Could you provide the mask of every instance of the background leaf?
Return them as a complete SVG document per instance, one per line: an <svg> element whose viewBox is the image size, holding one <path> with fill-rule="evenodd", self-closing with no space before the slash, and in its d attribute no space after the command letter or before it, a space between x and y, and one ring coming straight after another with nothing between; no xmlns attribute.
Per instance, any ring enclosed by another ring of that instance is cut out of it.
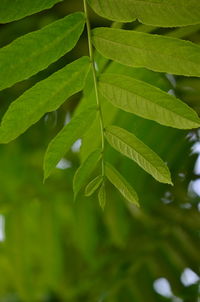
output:
<svg viewBox="0 0 200 302"><path fill-rule="evenodd" d="M107 58L111 59L125 65L135 67L144 67L154 71L171 73L173 74L189 76L200 76L200 46L190 42L174 38L127 30L104 28L97 28L93 30L93 41L94 45L101 54Z"/></svg>
<svg viewBox="0 0 200 302"><path fill-rule="evenodd" d="M182 129L198 128L200 125L200 120L195 111L175 97L153 86L141 81L126 76L106 73L100 77L99 89L103 96L107 99L115 106L121 109L138 115L144 118L150 119L164 125Z"/></svg>
<svg viewBox="0 0 200 302"><path fill-rule="evenodd" d="M88 130L91 125L92 121L96 118L95 117L97 111L96 108L92 107L94 108L89 108L82 112L77 116L72 119L69 124L66 125L56 136L50 143L47 149L44 160L44 179L45 179L49 176L51 172L58 162L65 154L76 140L82 137L83 134Z"/></svg>
<svg viewBox="0 0 200 302"><path fill-rule="evenodd" d="M172 184L171 181L170 173L168 169L166 164L161 160L159 156L155 153L147 146L134 135L123 129L116 126L110 126L106 128L105 136L111 146L118 151L134 161L148 173L150 174L157 180L164 183Z"/></svg>
<svg viewBox="0 0 200 302"><path fill-rule="evenodd" d="M114 21L123 22L129 22L133 21L137 18L140 22L148 25L152 25L162 27L172 27L196 24L200 23L200 4L198 0L193 0L189 1L185 0L142 0L144 1L136 0L87 0L96 13L106 18Z"/></svg>
<svg viewBox="0 0 200 302"><path fill-rule="evenodd" d="M46 79L38 83L30 89L28 90L15 101L11 104L2 121L0 128L0 143L7 143L17 137L33 124L39 120L46 112L50 112L58 109L61 104L72 95L83 89L85 81L90 65L88 57L83 57L64 67Z"/></svg>
<svg viewBox="0 0 200 302"><path fill-rule="evenodd" d="M105 169L106 175L109 180L117 189L124 197L127 200L131 203L135 204L135 205L139 206L138 198L137 194L130 184L126 181L126 180L112 165L107 162L106 161Z"/></svg>
<svg viewBox="0 0 200 302"><path fill-rule="evenodd" d="M50 24L40 30L27 34L15 40L10 44L0 49L0 90L4 89L11 86L17 82L24 80L35 74L39 71L44 69L57 60L66 53L70 51L76 44L83 30L85 22L85 18L83 13L74 13Z"/></svg>
<svg viewBox="0 0 200 302"><path fill-rule="evenodd" d="M31 1L33 0L16 0L18 1L1 0L0 5L0 23L6 23L14 21L25 17L26 16L33 14L46 9L50 8L57 3L62 1L64 0L42 0L44 1L37 0Z"/></svg>

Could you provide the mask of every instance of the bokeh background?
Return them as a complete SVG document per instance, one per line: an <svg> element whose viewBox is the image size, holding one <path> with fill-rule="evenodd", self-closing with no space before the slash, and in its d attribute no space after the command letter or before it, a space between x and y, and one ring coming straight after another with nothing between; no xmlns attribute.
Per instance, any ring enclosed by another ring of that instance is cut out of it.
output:
<svg viewBox="0 0 200 302"><path fill-rule="evenodd" d="M133 132L160 155L168 164L171 170L174 186L162 185L156 182L132 162L108 147L106 155L135 188L139 194L141 207L137 208L126 203L108 182L107 187L107 203L104 211L99 207L97 197L85 198L81 193L74 204L73 200L72 183L74 173L81 162L98 142L93 132L89 131L85 138L76 142L58 165L52 176L43 184L42 162L45 150L49 142L79 108L81 103L94 100L91 91L90 79L83 94L76 94L58 110L47 114L35 125L19 138L10 144L0 146L0 302L52 302L56 301L77 302L91 301L102 302L158 302L162 301L181 302L198 302L200 290L199 278L200 250L200 134L199 130L187 132L165 127L121 111L117 111L103 99L104 113L106 123L112 122ZM174 77L170 75L154 73L140 68L134 69L107 62L96 53L98 70L115 71L141 79L159 87L179 97L200 113L200 80L195 78ZM70 13L83 10L82 1L63 1L49 10L12 23L0 26L0 47L6 45L19 36L38 29ZM29 79L1 92L0 117L4 114L10 103L36 82L45 78L66 64L83 55L88 55L86 31L84 32L77 46L69 53L43 71ZM200 43L200 26L192 26L179 29L158 29L140 25L136 22L123 27L149 32L174 36ZM90 11L92 27L114 25Z"/></svg>

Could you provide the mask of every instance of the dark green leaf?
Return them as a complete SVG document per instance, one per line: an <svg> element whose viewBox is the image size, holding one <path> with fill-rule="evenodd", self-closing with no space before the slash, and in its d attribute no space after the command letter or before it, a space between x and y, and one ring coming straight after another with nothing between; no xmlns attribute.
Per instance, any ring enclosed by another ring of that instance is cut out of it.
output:
<svg viewBox="0 0 200 302"><path fill-rule="evenodd" d="M98 197L99 203L102 209L104 209L106 202L106 196L105 183L103 182L100 188L98 193Z"/></svg>
<svg viewBox="0 0 200 302"><path fill-rule="evenodd" d="M20 19L24 17L52 7L55 4L64 0L16 0L1 0L0 3L0 23L6 23Z"/></svg>
<svg viewBox="0 0 200 302"><path fill-rule="evenodd" d="M98 51L107 58L111 59L125 65L135 67L144 67L154 71L171 73L173 74L189 76L200 76L200 46L188 41L184 41L179 39L168 37L127 30L104 28L98 28L93 30L93 42Z"/></svg>
<svg viewBox="0 0 200 302"><path fill-rule="evenodd" d="M80 166L77 170L74 176L73 183L73 190L75 194L75 198L82 187L94 169L100 159L102 155L102 151L101 149L97 149L88 156L87 158Z"/></svg>
<svg viewBox="0 0 200 302"><path fill-rule="evenodd" d="M78 139L82 137L84 133L88 130L91 125L92 122L95 118L97 110L94 106L85 110L71 120L70 123L65 126L64 127L56 136L50 143L47 149L44 160L44 179L45 179L49 176L56 165L69 149L74 142Z"/></svg>
<svg viewBox="0 0 200 302"><path fill-rule="evenodd" d="M67 99L72 95L83 89L87 73L90 65L88 57L83 57L79 59L61 69L46 79L38 83L26 92L11 104L2 121L0 128L0 143L7 143L14 139L22 133L41 118L46 112L50 112L55 110Z"/></svg>
<svg viewBox="0 0 200 302"><path fill-rule="evenodd" d="M105 169L106 175L109 180L119 191L122 195L126 199L131 203L135 204L135 205L139 206L137 193L135 191L132 187L126 180L111 164L107 163L106 162Z"/></svg>
<svg viewBox="0 0 200 302"><path fill-rule="evenodd" d="M68 52L75 46L83 30L85 22L85 18L83 13L74 13L47 26L42 29L23 36L17 39L7 46L0 49L0 90L9 87L17 82L24 80L35 74L39 71L44 69Z"/></svg>
<svg viewBox="0 0 200 302"><path fill-rule="evenodd" d="M164 183L172 184L169 170L166 164L162 161L160 157L146 145L141 141L134 135L123 129L116 126L111 126L106 128L105 136L111 146L115 149L121 153L134 161L148 173L150 174L157 180Z"/></svg>
<svg viewBox="0 0 200 302"><path fill-rule="evenodd" d="M115 106L121 109L151 120L157 121L158 123L176 128L185 129L196 128L200 126L200 120L195 111L175 97L161 90L160 89L142 81L122 75L112 74L106 74L101 75L99 85L102 95L110 101Z"/></svg>
<svg viewBox="0 0 200 302"><path fill-rule="evenodd" d="M100 175L98 176L91 181L86 187L85 192L85 196L89 197L90 196L97 190L101 183L102 183L103 179L102 175Z"/></svg>

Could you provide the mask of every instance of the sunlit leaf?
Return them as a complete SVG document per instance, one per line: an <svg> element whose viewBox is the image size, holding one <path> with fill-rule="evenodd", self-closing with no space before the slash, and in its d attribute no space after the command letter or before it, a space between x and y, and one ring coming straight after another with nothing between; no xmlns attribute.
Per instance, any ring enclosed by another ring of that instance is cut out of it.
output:
<svg viewBox="0 0 200 302"><path fill-rule="evenodd" d="M103 179L102 175L100 175L95 178L86 186L85 191L85 196L89 197L90 196L96 191L101 184L103 180Z"/></svg>
<svg viewBox="0 0 200 302"><path fill-rule="evenodd" d="M75 198L82 187L94 169L100 159L102 155L102 151L101 149L97 149L88 156L87 158L80 166L77 170L74 176L73 183L73 190L75 194Z"/></svg>
<svg viewBox="0 0 200 302"><path fill-rule="evenodd" d="M169 170L166 164L162 161L160 157L146 145L141 141L134 135L130 133L126 130L116 126L111 126L106 128L105 136L111 146L115 149L121 153L134 161L148 173L151 174L157 181L165 183L172 184Z"/></svg>
<svg viewBox="0 0 200 302"><path fill-rule="evenodd" d="M161 27L171 27L187 25L200 23L200 5L199 0L155 0L100 0L87 0L96 13L108 19L121 22L129 22L133 21L137 18L140 22L149 25L153 25Z"/></svg>
<svg viewBox="0 0 200 302"><path fill-rule="evenodd" d="M24 80L35 74L39 71L44 69L68 52L75 46L83 30L85 22L85 18L83 13L74 13L63 18L37 31L25 35L17 39L7 46L0 49L0 90L9 87L17 82Z"/></svg>
<svg viewBox="0 0 200 302"><path fill-rule="evenodd" d="M7 143L14 139L22 133L41 118L46 112L50 112L55 110L66 100L72 95L83 89L87 73L90 65L88 57L83 57L79 59L61 69L46 79L38 83L30 89L28 90L15 101L11 104L2 121L0 128L0 143Z"/></svg>
<svg viewBox="0 0 200 302"><path fill-rule="evenodd" d="M62 1L63 0L16 0L1 0L0 3L0 23L6 23L20 19L24 17L52 7L55 4Z"/></svg>
<svg viewBox="0 0 200 302"><path fill-rule="evenodd" d="M91 125L92 121L95 119L96 113L97 111L95 107L93 107L85 110L78 115L73 118L56 136L50 143L47 149L44 160L44 179L45 179L49 176L56 165L69 149L74 142L78 139L81 138L84 133L88 130Z"/></svg>
<svg viewBox="0 0 200 302"><path fill-rule="evenodd" d="M139 206L137 193L135 191L132 187L126 180L112 165L107 162L105 166L106 175L109 180L119 191L122 195L126 199L131 203L135 204L135 205Z"/></svg>
<svg viewBox="0 0 200 302"><path fill-rule="evenodd" d="M121 75L113 74L103 74L100 78L100 82L99 84L100 90L104 97L108 99L113 105L121 109L135 114L148 119L156 121L161 124L177 128L184 129L196 128L200 126L200 120L195 112L190 107L173 96L163 91L158 88L136 79Z"/></svg>
<svg viewBox="0 0 200 302"><path fill-rule="evenodd" d="M184 41L179 39L168 37L127 30L106 28L97 28L93 30L93 42L98 51L107 58L111 59L125 65L135 67L144 67L154 71L171 73L173 74L200 77L200 46L188 41Z"/></svg>
<svg viewBox="0 0 200 302"><path fill-rule="evenodd" d="M106 196L105 183L103 182L100 188L98 193L98 197L99 203L102 209L104 209L106 202Z"/></svg>

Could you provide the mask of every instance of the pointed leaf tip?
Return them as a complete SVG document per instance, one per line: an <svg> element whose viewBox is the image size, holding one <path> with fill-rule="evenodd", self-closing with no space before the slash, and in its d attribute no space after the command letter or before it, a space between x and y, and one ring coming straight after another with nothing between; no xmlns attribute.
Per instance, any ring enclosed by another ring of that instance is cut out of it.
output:
<svg viewBox="0 0 200 302"><path fill-rule="evenodd" d="M107 140L111 146L119 152L136 162L136 163L148 173L154 177L158 181L164 183L171 184L171 177L170 172L167 166L159 156L152 150L134 135L126 130L116 126L110 126L106 128L105 136Z"/></svg>

